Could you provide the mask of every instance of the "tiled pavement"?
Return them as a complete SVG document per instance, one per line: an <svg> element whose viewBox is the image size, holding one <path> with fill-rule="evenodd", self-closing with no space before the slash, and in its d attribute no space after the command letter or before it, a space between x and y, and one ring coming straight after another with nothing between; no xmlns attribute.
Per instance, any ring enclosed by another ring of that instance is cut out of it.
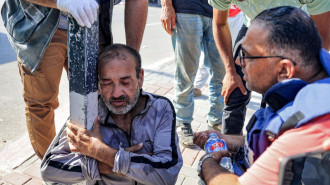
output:
<svg viewBox="0 0 330 185"><path fill-rule="evenodd" d="M6 163L4 164L0 164L0 185L23 185L36 185L43 184L39 172L40 160L34 154L27 137L23 139L8 147L7 147L2 151L0 151L0 163ZM171 100L175 92L173 87L174 81L173 75L174 71L174 66L173 59L156 67L150 67L145 69L145 78L143 87L145 91L165 96ZM181 170L176 185L197 185L199 180L196 171L199 158L205 153L198 147L192 149L181 146L180 145L183 158L183 162L184 164ZM208 103L207 88L202 88L203 95L195 98L194 120L192 123L192 127L195 132L206 130L206 117L208 109ZM260 102L260 95L252 94L251 103L248 105L247 118L248 120L253 112L257 109Z"/></svg>

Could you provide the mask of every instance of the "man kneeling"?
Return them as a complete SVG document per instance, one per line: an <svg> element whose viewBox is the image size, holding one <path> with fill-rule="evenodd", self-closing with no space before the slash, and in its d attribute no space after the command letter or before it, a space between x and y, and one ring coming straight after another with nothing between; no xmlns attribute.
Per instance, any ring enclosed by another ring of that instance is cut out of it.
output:
<svg viewBox="0 0 330 185"><path fill-rule="evenodd" d="M244 153L252 166L240 177L227 171L218 164L223 156L229 156L228 151L224 151L207 154L200 166L202 176L208 184L277 184L280 161L283 157L321 149L323 141L330 136L330 99L329 95L330 89L330 54L321 48L322 42L316 27L311 18L301 10L293 7L279 7L267 10L256 16L248 30L240 52L239 60L235 62L241 65L247 88L263 94L268 107L257 110L251 119L247 127L247 136L231 136L218 133L218 136L225 140L231 152ZM202 148L210 131L195 133L194 142Z"/></svg>

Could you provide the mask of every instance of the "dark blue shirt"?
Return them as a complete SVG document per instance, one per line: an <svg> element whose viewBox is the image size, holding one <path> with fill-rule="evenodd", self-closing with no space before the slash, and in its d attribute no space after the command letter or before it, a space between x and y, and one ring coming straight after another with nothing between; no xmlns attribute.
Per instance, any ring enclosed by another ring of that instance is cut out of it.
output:
<svg viewBox="0 0 330 185"><path fill-rule="evenodd" d="M196 14L205 16L210 17L212 18L213 14L212 13L212 6L208 4L208 0L172 0L173 5L176 13L181 13Z"/></svg>

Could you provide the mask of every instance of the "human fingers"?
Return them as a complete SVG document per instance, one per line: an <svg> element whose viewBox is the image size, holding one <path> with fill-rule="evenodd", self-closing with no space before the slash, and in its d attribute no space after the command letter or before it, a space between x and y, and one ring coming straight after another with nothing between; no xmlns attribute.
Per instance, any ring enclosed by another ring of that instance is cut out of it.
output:
<svg viewBox="0 0 330 185"><path fill-rule="evenodd" d="M84 9L84 6L82 5L80 5L77 9L78 14L84 24L87 28L91 28L91 20L90 22L89 18Z"/></svg>
<svg viewBox="0 0 330 185"><path fill-rule="evenodd" d="M89 4L85 4L83 7L83 11L87 18L89 23L92 25L96 19L96 17L94 17L94 13L90 4L88 3Z"/></svg>
<svg viewBox="0 0 330 185"><path fill-rule="evenodd" d="M204 146L208 138L209 133L207 131L203 131L205 132L202 132L194 134L194 138L193 142L202 149L204 149Z"/></svg>
<svg viewBox="0 0 330 185"><path fill-rule="evenodd" d="M242 82L241 83L240 82L238 86L239 88L242 93L242 94L247 95L247 91Z"/></svg>
<svg viewBox="0 0 330 185"><path fill-rule="evenodd" d="M227 104L228 102L229 97L228 92L228 90L224 90L222 94L222 95L224 98L224 104Z"/></svg>
<svg viewBox="0 0 330 185"><path fill-rule="evenodd" d="M76 145L77 147L77 142L75 136L76 138L75 134L72 133L71 130L67 129L66 131L67 135L67 138L69 142L69 146L71 151L72 151L71 148L73 149L73 148L77 149Z"/></svg>
<svg viewBox="0 0 330 185"><path fill-rule="evenodd" d="M70 141L69 143L69 148L71 152L79 152L79 151Z"/></svg>
<svg viewBox="0 0 330 185"><path fill-rule="evenodd" d="M171 19L171 29L175 29L176 27L176 16L173 16Z"/></svg>
<svg viewBox="0 0 330 185"><path fill-rule="evenodd" d="M170 24L168 23L170 23L169 19L165 19L163 22L163 27L168 34L171 35L172 35L172 32L170 28Z"/></svg>
<svg viewBox="0 0 330 185"><path fill-rule="evenodd" d="M67 132L69 131L76 135L78 131L79 127L71 122L72 121L67 121L66 123L67 129L68 127Z"/></svg>
<svg viewBox="0 0 330 185"><path fill-rule="evenodd" d="M90 3L91 8L93 12L94 21L96 21L98 18L98 14L99 4L94 0L92 0Z"/></svg>
<svg viewBox="0 0 330 185"><path fill-rule="evenodd" d="M213 152L212 154L216 160L220 163L221 159L224 157L231 157L231 155L229 151L227 150L220 150L222 151Z"/></svg>
<svg viewBox="0 0 330 185"><path fill-rule="evenodd" d="M71 14L77 22L81 27L84 27L85 25L80 16L77 10L78 9L74 9L70 10L70 12Z"/></svg>

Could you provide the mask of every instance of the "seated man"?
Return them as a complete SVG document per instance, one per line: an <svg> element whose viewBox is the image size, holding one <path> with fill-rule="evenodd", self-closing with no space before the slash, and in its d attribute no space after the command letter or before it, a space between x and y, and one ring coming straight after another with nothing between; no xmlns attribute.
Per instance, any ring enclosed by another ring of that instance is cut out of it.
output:
<svg viewBox="0 0 330 185"><path fill-rule="evenodd" d="M240 59L235 62L241 65L248 89L261 93L268 105L265 109L259 109L251 119L247 127L246 142L244 136L235 136L225 135L217 132L218 136L226 141L230 151L244 153L250 163L251 167L240 177L227 171L218 164L223 156L229 156L228 151L224 151L207 154L201 159L201 175L208 184L277 184L280 159L286 156L322 149L323 140L330 136L330 99L329 95L330 89L330 54L322 48L322 42L314 22L302 10L292 7L285 6L266 10L259 14L253 21L247 33L240 52ZM211 131L195 133L194 141L198 146L203 147ZM244 142L245 146L243 151Z"/></svg>
<svg viewBox="0 0 330 185"><path fill-rule="evenodd" d="M142 91L144 72L141 68L141 58L137 51L125 45L116 44L105 48L99 57L98 73L101 96L99 100L99 117L95 120L93 130L87 130L69 122L67 124L53 141L42 161L41 168L41 173L43 180L60 183L74 183L85 181L89 184L114 184L118 185L131 184L174 184L182 165L182 158L178 143L178 137L175 131L176 127L175 113L172 103L166 98Z"/></svg>

